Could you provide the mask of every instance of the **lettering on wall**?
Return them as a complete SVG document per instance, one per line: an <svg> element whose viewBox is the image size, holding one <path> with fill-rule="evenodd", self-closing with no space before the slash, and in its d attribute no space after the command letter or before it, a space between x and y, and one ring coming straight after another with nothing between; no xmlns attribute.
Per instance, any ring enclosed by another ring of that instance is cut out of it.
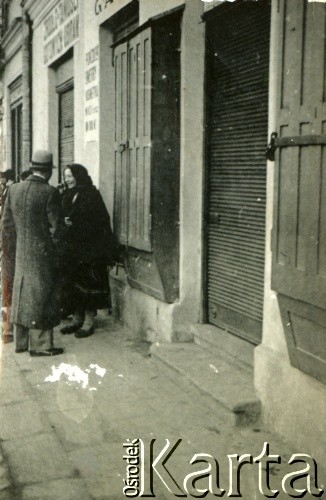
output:
<svg viewBox="0 0 326 500"><path fill-rule="evenodd" d="M102 11L106 9L108 5L113 3L113 0L95 0L94 5L94 11L96 15L99 15Z"/></svg>
<svg viewBox="0 0 326 500"><path fill-rule="evenodd" d="M60 0L43 21L43 32L44 54L44 64L49 65L60 56L66 52L79 38L79 0Z"/></svg>
<svg viewBox="0 0 326 500"><path fill-rule="evenodd" d="M85 70L85 135L86 141L95 140L97 136L99 103L99 46L97 45L86 53Z"/></svg>

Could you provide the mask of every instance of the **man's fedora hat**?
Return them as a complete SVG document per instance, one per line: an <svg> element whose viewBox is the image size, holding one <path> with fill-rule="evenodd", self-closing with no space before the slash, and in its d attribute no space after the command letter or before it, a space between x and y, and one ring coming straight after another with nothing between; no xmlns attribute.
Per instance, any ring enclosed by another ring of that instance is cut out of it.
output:
<svg viewBox="0 0 326 500"><path fill-rule="evenodd" d="M38 150L33 153L31 164L31 168L36 167L42 169L55 168L53 164L53 155L47 151L45 150Z"/></svg>

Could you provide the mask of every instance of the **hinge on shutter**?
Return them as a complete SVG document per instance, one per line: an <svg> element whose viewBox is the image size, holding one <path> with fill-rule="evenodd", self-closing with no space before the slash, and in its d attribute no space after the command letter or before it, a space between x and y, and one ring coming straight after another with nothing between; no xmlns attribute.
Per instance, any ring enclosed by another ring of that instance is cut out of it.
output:
<svg viewBox="0 0 326 500"><path fill-rule="evenodd" d="M122 153L127 149L129 148L129 140L125 140L127 141L125 143L121 143L118 148L118 152L121 153Z"/></svg>
<svg viewBox="0 0 326 500"><path fill-rule="evenodd" d="M266 158L271 161L275 161L275 152L277 148L292 147L317 146L315 145L326 145L326 134L319 135L315 134L311 135L295 136L289 136L277 138L277 133L273 132L271 135L271 139L266 151Z"/></svg>
<svg viewBox="0 0 326 500"><path fill-rule="evenodd" d="M268 145L266 151L266 159L270 161L275 161L275 153L277 146L276 141L277 137L277 133L276 132L272 132L271 135L270 143Z"/></svg>

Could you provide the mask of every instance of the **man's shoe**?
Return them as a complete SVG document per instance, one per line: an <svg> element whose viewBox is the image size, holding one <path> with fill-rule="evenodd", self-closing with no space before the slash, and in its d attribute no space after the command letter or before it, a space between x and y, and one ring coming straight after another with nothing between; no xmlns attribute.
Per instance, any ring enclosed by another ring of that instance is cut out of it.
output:
<svg viewBox="0 0 326 500"><path fill-rule="evenodd" d="M82 329L75 333L75 337L78 338L85 338L91 336L94 332L94 327L91 327L87 329Z"/></svg>
<svg viewBox="0 0 326 500"><path fill-rule="evenodd" d="M70 325L68 325L66 326L59 330L63 334L71 334L76 332L81 328L82 324L83 323L74 323Z"/></svg>
<svg viewBox="0 0 326 500"><path fill-rule="evenodd" d="M27 346L26 348L17 348L15 349L15 353L20 353L27 352L28 350Z"/></svg>
<svg viewBox="0 0 326 500"><path fill-rule="evenodd" d="M32 350L28 352L30 352L30 356L34 357L45 356L53 356L62 354L64 351L64 349L62 348L57 348L53 347L45 350Z"/></svg>

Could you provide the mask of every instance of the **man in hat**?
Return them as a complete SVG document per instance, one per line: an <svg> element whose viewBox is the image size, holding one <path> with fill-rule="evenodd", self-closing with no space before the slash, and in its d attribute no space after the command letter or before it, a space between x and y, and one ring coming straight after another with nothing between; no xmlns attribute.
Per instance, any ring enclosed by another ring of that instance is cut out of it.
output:
<svg viewBox="0 0 326 500"><path fill-rule="evenodd" d="M2 246L3 252L3 276L4 288L8 290L12 287L12 297L11 320L14 325L15 337L15 352L23 352L29 350L31 356L51 356L63 353L63 349L53 347L53 329L60 321L60 314L59 307L60 303L59 262L57 251L57 245L61 232L65 230L64 219L61 208L61 202L58 190L48 184L53 169L52 154L44 150L34 151L31 165L32 175L25 181L11 186L4 209L2 224L3 228Z"/></svg>

